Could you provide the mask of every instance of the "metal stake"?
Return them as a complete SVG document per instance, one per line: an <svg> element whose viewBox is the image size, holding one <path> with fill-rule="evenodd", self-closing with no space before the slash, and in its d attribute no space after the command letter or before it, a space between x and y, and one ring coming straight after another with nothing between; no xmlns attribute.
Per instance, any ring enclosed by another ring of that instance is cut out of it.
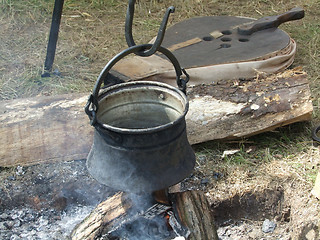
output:
<svg viewBox="0 0 320 240"><path fill-rule="evenodd" d="M44 73L40 76L45 77L49 77L52 70L52 67L54 60L56 49L56 45L57 43L59 30L62 12L64 1L65 0L55 0L54 8L53 11L52 20L49 38L48 42L46 60L45 58Z"/></svg>

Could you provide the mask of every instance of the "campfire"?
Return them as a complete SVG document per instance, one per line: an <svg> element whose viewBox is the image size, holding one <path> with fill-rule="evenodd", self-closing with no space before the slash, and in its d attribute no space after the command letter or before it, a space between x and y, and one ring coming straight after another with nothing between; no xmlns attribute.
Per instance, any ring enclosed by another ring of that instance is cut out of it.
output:
<svg viewBox="0 0 320 240"><path fill-rule="evenodd" d="M122 219L108 231L101 235L107 239L173 239L180 236L182 238L190 236L190 232L178 222L174 215L172 207L169 203L169 199L157 199L163 203L155 202L156 198L149 198L152 196L145 196L131 195L129 196L131 208L130 206L126 211L128 216ZM147 207L153 203L153 206ZM164 200L166 204L163 204ZM160 192L166 191L164 190Z"/></svg>
<svg viewBox="0 0 320 240"><path fill-rule="evenodd" d="M137 235L147 236L143 239L173 239L179 236L181 240L190 233L193 227L202 227L203 222L188 222L186 216L183 223L179 220L180 213L184 212L183 207L195 213L193 219L203 215L194 211L199 208L196 204L206 205L207 209L203 209L204 214L211 213L211 209L205 197L201 191L187 191L183 183L180 190L180 184L169 188L169 191L158 191L148 194L141 195L121 192L116 193L111 189L97 182L87 173L85 161L81 161L65 162L50 164L43 164L27 167L17 167L14 172L4 175L7 172L1 172L4 183L7 187L11 186L7 193L3 192L1 200L0 227L0 239L69 239L70 234L76 239L139 239ZM207 228L212 229L213 219L210 215ZM25 190L18 192L17 187ZM192 228L186 227L188 223Z"/></svg>
<svg viewBox="0 0 320 240"><path fill-rule="evenodd" d="M191 194L200 203L201 207L190 206L195 204L194 199L190 197L189 201L179 201L185 196L170 192L169 187L178 183L191 174L195 164L195 155L187 139L185 117L188 110L188 100L186 96L186 89L189 76L185 70L181 68L179 62L169 50L161 46L166 24L170 13L174 11L173 7L168 8L157 38L153 44L135 45L131 35L132 20L135 1L129 1L127 29L126 36L129 48L121 52L108 62L100 74L86 105L85 112L89 117L91 125L95 127L94 140L89 154L87 158L87 167L90 174L101 183L123 192L116 195L102 203L80 224L73 231L71 235L73 240L102 238L109 239L173 239L177 237L188 238L191 233L189 224L206 227L198 230L208 239L218 239L214 227L207 227L212 221L209 210L208 222L202 220L203 224L199 224L206 214L202 205L207 203L204 198L196 194ZM152 55L156 52L160 52L169 59L175 69L177 88L164 83L147 81L138 81L110 84L110 70L119 60L132 53L145 57ZM184 213L187 205L189 209L188 213ZM106 87L101 90L102 82Z"/></svg>
<svg viewBox="0 0 320 240"><path fill-rule="evenodd" d="M186 239L214 239L218 239L213 219L208 202L202 192L197 191L173 192L166 194L165 190L154 192L153 197L146 195L134 195L121 192L116 194L100 204L95 208L87 218L75 227L71 235L71 239L96 239L101 236L104 239Z"/></svg>

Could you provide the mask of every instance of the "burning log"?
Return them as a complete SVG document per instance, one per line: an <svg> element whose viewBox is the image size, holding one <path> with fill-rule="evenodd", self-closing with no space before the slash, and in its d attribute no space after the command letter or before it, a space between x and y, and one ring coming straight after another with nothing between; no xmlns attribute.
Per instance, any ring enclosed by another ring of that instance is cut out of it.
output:
<svg viewBox="0 0 320 240"><path fill-rule="evenodd" d="M89 216L88 216L80 223L75 227L71 234L71 240L92 240L96 239L101 235L103 231L107 231L118 224L122 221L127 217L128 210L132 205L130 201L125 196L124 192L118 192L110 198L101 203L93 210Z"/></svg>
<svg viewBox="0 0 320 240"><path fill-rule="evenodd" d="M150 208L144 213L131 214L134 207L126 194L121 192L116 194L98 205L91 213L88 217L87 217L72 230L71 237L72 240L92 240L97 239L103 236L103 239L110 239L110 233L120 228L125 224L132 222L138 218L137 215L142 216L147 220L152 218L152 214L158 211L157 214L171 209L171 207L157 204ZM168 229L168 231L174 232L179 235L184 235L185 239L190 240L195 240L199 239L208 240L218 240L218 238L209 204L203 192L197 191L186 191L188 192L171 193L170 197L176 217L173 217L171 213L163 215L163 219L168 218L168 225L173 229Z"/></svg>

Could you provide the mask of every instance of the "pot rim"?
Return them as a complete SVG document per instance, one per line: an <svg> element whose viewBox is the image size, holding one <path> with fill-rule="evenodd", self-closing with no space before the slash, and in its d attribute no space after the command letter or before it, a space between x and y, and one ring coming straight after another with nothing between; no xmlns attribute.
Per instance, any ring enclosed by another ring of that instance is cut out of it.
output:
<svg viewBox="0 0 320 240"><path fill-rule="evenodd" d="M98 103L109 91L115 92L121 88L133 86L138 87L139 84L142 87L153 87L151 86L166 88L177 93L181 98L185 104L182 114L177 119L173 121L159 126L147 128L136 128L138 129L124 128L116 127L105 123L101 123L97 116L97 126L105 130L121 133L136 134L140 134L156 132L161 131L174 126L184 120L189 108L189 103L187 97L181 90L166 83L153 81L146 81L141 80L137 81L132 81L121 83L107 87L100 92L98 98ZM98 109L97 113L100 111Z"/></svg>

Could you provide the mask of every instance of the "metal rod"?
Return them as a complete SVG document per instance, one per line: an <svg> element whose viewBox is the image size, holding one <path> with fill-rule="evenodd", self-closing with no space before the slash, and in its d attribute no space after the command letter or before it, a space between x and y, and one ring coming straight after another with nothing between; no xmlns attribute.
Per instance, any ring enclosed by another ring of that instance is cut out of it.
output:
<svg viewBox="0 0 320 240"><path fill-rule="evenodd" d="M129 0L126 16L125 27L125 36L127 43L129 47L134 46L136 45L135 40L134 42L132 31L132 27L134 12L134 8L135 0Z"/></svg>
<svg viewBox="0 0 320 240"><path fill-rule="evenodd" d="M62 12L63 8L64 0L55 0L55 2L52 16L52 20L49 38L47 48L47 53L45 61L44 69L45 73L41 75L43 76L41 77L46 77L50 76L50 71L52 71L52 67L54 60L56 50L56 46L58 38L59 29L60 25Z"/></svg>

